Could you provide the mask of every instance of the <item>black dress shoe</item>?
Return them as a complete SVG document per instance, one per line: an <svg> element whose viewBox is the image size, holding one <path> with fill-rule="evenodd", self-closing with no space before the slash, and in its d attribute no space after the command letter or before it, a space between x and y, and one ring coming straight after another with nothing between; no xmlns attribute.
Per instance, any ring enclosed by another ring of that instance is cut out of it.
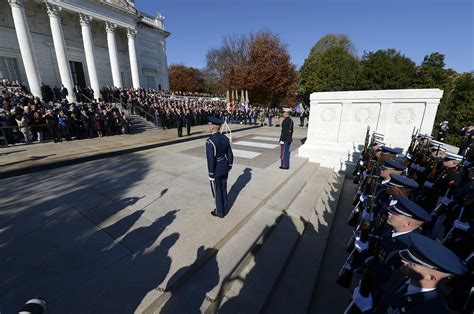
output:
<svg viewBox="0 0 474 314"><path fill-rule="evenodd" d="M289 170L289 168L281 167L280 165L279 169L288 170Z"/></svg>
<svg viewBox="0 0 474 314"><path fill-rule="evenodd" d="M211 211L211 215L215 217L220 217L214 212L216 211Z"/></svg>

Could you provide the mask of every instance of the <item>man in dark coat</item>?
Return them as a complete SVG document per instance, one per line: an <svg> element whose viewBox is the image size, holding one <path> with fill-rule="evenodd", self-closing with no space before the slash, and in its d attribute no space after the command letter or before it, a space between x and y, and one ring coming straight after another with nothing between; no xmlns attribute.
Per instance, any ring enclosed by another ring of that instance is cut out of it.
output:
<svg viewBox="0 0 474 314"><path fill-rule="evenodd" d="M184 122L186 126L187 134L187 136L190 136L191 134L191 128L192 124L193 116L190 110L188 109L186 109L186 112L184 116Z"/></svg>
<svg viewBox="0 0 474 314"><path fill-rule="evenodd" d="M182 133L183 119L184 118L181 109L178 109L175 114L174 116L175 124L177 129L178 137L182 137Z"/></svg>
<svg viewBox="0 0 474 314"><path fill-rule="evenodd" d="M63 85L62 84L60 92L61 94L62 99L66 99L68 95L68 89Z"/></svg>
<svg viewBox="0 0 474 314"><path fill-rule="evenodd" d="M220 133L220 127L224 122L220 119L211 116L208 118L209 124L209 131L211 132L211 136L206 140L206 153L208 169L208 176L210 181L212 193L216 203L216 208L210 213L214 216L222 218L227 214L229 210L228 206L227 191L227 182L228 174L232 167L233 163L233 155L229 140L226 136Z"/></svg>
<svg viewBox="0 0 474 314"><path fill-rule="evenodd" d="M290 109L285 107L284 112L284 119L281 125L281 134L280 139L281 155L280 153L281 164L280 169L289 169L290 165L290 146L292 141L293 129L293 120L289 116Z"/></svg>

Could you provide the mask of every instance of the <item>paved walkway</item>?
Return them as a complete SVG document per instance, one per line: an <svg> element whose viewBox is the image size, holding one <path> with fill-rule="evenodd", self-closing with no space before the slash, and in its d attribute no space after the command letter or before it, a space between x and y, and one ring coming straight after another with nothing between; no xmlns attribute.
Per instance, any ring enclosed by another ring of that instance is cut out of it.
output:
<svg viewBox="0 0 474 314"><path fill-rule="evenodd" d="M109 154L105 156L111 156L121 151L136 151L156 147L173 141L186 141L191 139L200 138L208 136L208 129L207 125L193 127L191 137L184 136L178 139L176 129L164 130L151 130L141 133L129 135L119 135L110 137L76 140L68 142L54 143L55 142L43 143L39 143L28 145L17 145L6 148L0 148L0 179L3 173L6 177L6 173L21 174L23 170L34 167L39 168L59 162L73 161L79 158L96 156L100 154ZM233 131L245 129L251 127L248 125L229 125Z"/></svg>
<svg viewBox="0 0 474 314"><path fill-rule="evenodd" d="M248 209L256 206L279 184L292 174L293 170L283 171L278 169L279 151L275 140L279 135L279 128L264 127L235 133L233 148L241 151L229 176L229 189L233 205L230 214L222 220L212 217L209 212L214 208L207 177L203 139L150 149L0 180L0 278L0 313L15 313L20 305L30 297L41 296L49 301L49 313L122 313L141 312L186 268L215 245L231 228L240 222ZM87 143L94 140L58 144L31 145L27 151L30 156L69 156L68 152L81 152L64 148L75 143L83 145L82 154L87 152ZM112 150L134 145L140 135L98 139L104 146ZM306 129L295 127L295 146L306 135ZM22 153L12 151L26 149L22 147L8 148L10 155ZM295 168L302 162L293 156ZM157 139L148 134L149 143ZM41 148L43 155L31 150ZM47 147L56 149L49 152ZM140 144L147 140L143 137ZM31 164L35 161L24 161Z"/></svg>

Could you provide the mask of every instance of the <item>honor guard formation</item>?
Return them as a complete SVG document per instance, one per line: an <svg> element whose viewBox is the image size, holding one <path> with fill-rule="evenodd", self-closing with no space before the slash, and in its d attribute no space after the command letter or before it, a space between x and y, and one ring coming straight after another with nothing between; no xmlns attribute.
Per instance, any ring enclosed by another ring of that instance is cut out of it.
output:
<svg viewBox="0 0 474 314"><path fill-rule="evenodd" d="M414 134L404 156L402 148L393 148L383 145L384 136L368 129L361 157L354 171L354 183L359 185L353 200L354 209L349 213L348 225L354 229L353 234L345 247L349 257L341 268L337 281L340 286L353 290L352 300L344 313L473 313L474 305L474 229L474 151L471 140L469 147L463 147L460 155L449 152L443 144L424 134Z"/></svg>

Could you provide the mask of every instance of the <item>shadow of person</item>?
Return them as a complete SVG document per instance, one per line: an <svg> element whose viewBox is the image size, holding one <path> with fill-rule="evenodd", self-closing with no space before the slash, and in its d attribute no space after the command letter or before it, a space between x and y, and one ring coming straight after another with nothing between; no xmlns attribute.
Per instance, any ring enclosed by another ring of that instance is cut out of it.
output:
<svg viewBox="0 0 474 314"><path fill-rule="evenodd" d="M130 206L136 204L139 200L144 198L146 196L142 196L140 197L128 197L121 199L118 203L124 208L128 206Z"/></svg>
<svg viewBox="0 0 474 314"><path fill-rule="evenodd" d="M115 223L109 226L102 229L105 232L111 236L116 239L122 236L127 233L132 226L136 223L143 214L145 210L138 210L127 216L121 219Z"/></svg>
<svg viewBox="0 0 474 314"><path fill-rule="evenodd" d="M240 175L232 186L228 194L228 204L229 210L231 209L240 192L241 192L250 181L252 177L252 168L246 167L248 168L245 168L243 173Z"/></svg>
<svg viewBox="0 0 474 314"><path fill-rule="evenodd" d="M131 313L135 312L147 294L158 287L161 282L165 279L169 271L172 259L169 255L169 249L175 245L179 238L179 233L174 233L164 238L151 252L141 252L128 256L126 259L115 265L108 271L95 280L91 281L86 287L94 290L97 289L94 300L84 300L86 307L82 307L80 312L87 312L89 306L96 313ZM115 300L112 304L108 304L107 300Z"/></svg>
<svg viewBox="0 0 474 314"><path fill-rule="evenodd" d="M201 313L201 307L205 299L208 292L212 290L219 282L219 269L216 258L217 249L209 248L205 249L203 245L197 249L196 258L194 262L176 271L170 279L169 284L166 290L171 291L172 295L164 305L159 313ZM194 268L200 268L200 261L205 260L205 265L196 273L190 278L184 274L189 272Z"/></svg>
<svg viewBox="0 0 474 314"><path fill-rule="evenodd" d="M89 300L94 300L98 290L94 288L94 284L101 285L104 291L127 285L128 278L123 277L123 281L112 279L110 286L104 279L105 272L113 272L118 279L122 278L120 272L116 269L130 258L131 252L119 244L110 250L104 249L118 240L101 230L102 226L106 227L133 213L125 208L129 204L136 203L138 198L126 198L132 188L147 178L147 174L151 171L151 159L138 155L129 155L134 161L133 168L120 157L113 157L98 161L86 162L82 164L43 171L1 181L0 189L3 193L0 208L2 215L0 222L0 240L2 255L9 258L0 258L0 276L2 280L0 287L0 313L16 313L26 299L39 294L50 302L48 313L73 313L72 308L76 308L75 313L110 313L110 310L94 310L93 306L89 306ZM132 231L127 226L137 226L136 222L144 218L139 213L124 220L122 228L115 228L122 234ZM113 297L106 300L98 301L114 307L127 302L127 298L122 299ZM139 290L142 294L136 303L141 301L147 292ZM164 274L170 271L165 264L163 270ZM30 256L35 256L33 263L28 262ZM88 312L82 309L82 304L89 308ZM137 277L144 276L136 270ZM96 277L101 279L91 283ZM117 314L124 311L111 311ZM129 262L129 268L134 262ZM121 216L114 216L120 212Z"/></svg>
<svg viewBox="0 0 474 314"><path fill-rule="evenodd" d="M119 242L133 252L139 251L143 251L155 242L164 229L172 223L176 217L176 213L180 210L173 210L168 212L163 216L155 220L151 225L137 228L124 236Z"/></svg>
<svg viewBox="0 0 474 314"><path fill-rule="evenodd" d="M165 223L169 225L174 219L178 210L172 210L148 226L138 228L128 233L120 242L130 250L120 260L109 266L102 272L92 278L65 296L57 304L51 304L51 312L86 313L134 313L147 295L161 284L168 274L172 261L168 251L175 245L179 238L179 233L173 233L164 238L156 246L155 243L166 227ZM88 298L83 300L80 296L87 290Z"/></svg>
<svg viewBox="0 0 474 314"><path fill-rule="evenodd" d="M215 307L209 312L216 313L260 313L265 301L254 296L262 296L270 291L266 289L264 282L270 282L278 277L285 264L284 255L289 256L291 250L291 246L282 244L291 241L296 242L300 235L296 226L289 217L284 215L278 222L279 231L269 234L267 229L263 230L257 239L262 238L264 242L261 246L256 246L250 253L253 257L252 266L249 272L244 276L240 273L224 280L220 290L224 292L217 298ZM229 298L226 297L226 290L231 289L232 283L240 281L242 286L237 295ZM245 266L250 268L250 265Z"/></svg>

